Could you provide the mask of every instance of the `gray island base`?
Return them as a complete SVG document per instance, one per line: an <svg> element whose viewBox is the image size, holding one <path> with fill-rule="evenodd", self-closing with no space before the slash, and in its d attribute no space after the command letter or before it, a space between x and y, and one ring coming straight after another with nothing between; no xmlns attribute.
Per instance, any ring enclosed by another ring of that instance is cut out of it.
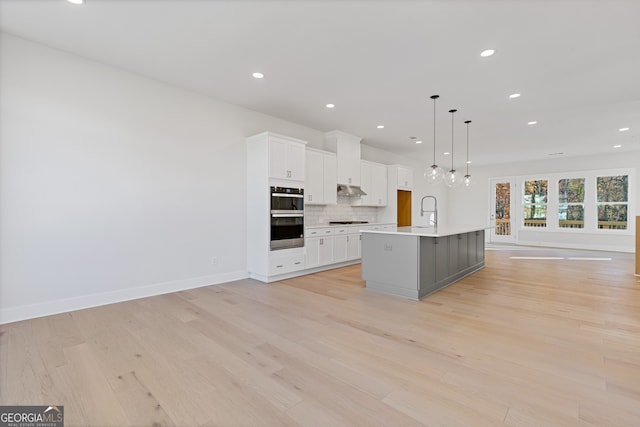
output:
<svg viewBox="0 0 640 427"><path fill-rule="evenodd" d="M397 231L362 231L362 277L366 282L366 288L377 291L418 300L457 281L470 274L485 267L484 244L484 227L454 227L436 232L433 228L411 227L399 227Z"/></svg>

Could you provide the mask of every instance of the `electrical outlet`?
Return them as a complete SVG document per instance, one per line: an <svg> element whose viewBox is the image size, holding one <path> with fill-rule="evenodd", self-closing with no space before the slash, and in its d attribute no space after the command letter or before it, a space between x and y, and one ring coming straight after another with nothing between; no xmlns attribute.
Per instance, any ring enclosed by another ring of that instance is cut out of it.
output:
<svg viewBox="0 0 640 427"><path fill-rule="evenodd" d="M211 265L217 266L216 265L218 264L218 260L216 256L212 256L211 261Z"/></svg>

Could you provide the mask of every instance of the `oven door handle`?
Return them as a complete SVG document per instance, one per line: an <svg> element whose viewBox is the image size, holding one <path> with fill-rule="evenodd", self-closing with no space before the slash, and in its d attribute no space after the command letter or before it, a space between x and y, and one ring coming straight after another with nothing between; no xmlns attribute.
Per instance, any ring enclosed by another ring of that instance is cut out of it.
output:
<svg viewBox="0 0 640 427"><path fill-rule="evenodd" d="M304 196L299 194L280 193L271 193L272 197L277 197L296 198L304 198Z"/></svg>
<svg viewBox="0 0 640 427"><path fill-rule="evenodd" d="M289 218L302 217L305 215L301 212L299 213L271 213L271 217L276 218Z"/></svg>

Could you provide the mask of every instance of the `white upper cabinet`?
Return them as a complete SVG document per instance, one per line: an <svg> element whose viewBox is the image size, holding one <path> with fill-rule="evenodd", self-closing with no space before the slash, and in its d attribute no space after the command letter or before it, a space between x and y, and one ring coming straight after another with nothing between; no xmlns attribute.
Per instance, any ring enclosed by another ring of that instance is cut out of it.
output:
<svg viewBox="0 0 640 427"><path fill-rule="evenodd" d="M337 184L355 185L360 187L360 159L361 151L360 144L361 138L356 136L351 135L344 132L335 130L325 134L327 144L330 148L335 149L337 156Z"/></svg>
<svg viewBox="0 0 640 427"><path fill-rule="evenodd" d="M324 193L324 200L325 204L337 204L337 159L335 154L331 153L325 155L323 160L324 183L323 187Z"/></svg>
<svg viewBox="0 0 640 427"><path fill-rule="evenodd" d="M380 164L375 164L374 162L372 169L372 182L373 194L372 198L374 206L387 206L387 196L388 192L387 185L387 166Z"/></svg>
<svg viewBox="0 0 640 427"><path fill-rule="evenodd" d="M387 167L381 164L365 161L361 161L361 189L367 194L354 202L354 205L367 206L387 206Z"/></svg>
<svg viewBox="0 0 640 427"><path fill-rule="evenodd" d="M396 166L397 176L397 187L400 189L411 190L413 187L413 169L408 167L402 166Z"/></svg>
<svg viewBox="0 0 640 427"><path fill-rule="evenodd" d="M321 204L324 200L324 191L323 187L324 183L323 158L322 153L307 148L306 153L305 186L305 204Z"/></svg>
<svg viewBox="0 0 640 427"><path fill-rule="evenodd" d="M320 205L331 204L337 204L336 160L336 154L308 148L306 150L305 194L305 204L316 204Z"/></svg>
<svg viewBox="0 0 640 427"><path fill-rule="evenodd" d="M268 144L269 158L269 178L297 181L305 181L305 142L295 139L267 132L259 135L263 137Z"/></svg>

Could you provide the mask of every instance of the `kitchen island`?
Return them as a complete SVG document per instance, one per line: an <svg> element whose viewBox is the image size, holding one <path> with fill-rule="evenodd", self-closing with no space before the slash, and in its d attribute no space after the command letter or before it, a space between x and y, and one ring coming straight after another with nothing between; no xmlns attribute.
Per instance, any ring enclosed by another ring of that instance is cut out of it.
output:
<svg viewBox="0 0 640 427"><path fill-rule="evenodd" d="M365 288L418 300L461 279L485 266L484 247L484 229L489 227L477 226L459 226L434 229L433 227L398 227L396 231L362 231L362 278L367 282Z"/></svg>

